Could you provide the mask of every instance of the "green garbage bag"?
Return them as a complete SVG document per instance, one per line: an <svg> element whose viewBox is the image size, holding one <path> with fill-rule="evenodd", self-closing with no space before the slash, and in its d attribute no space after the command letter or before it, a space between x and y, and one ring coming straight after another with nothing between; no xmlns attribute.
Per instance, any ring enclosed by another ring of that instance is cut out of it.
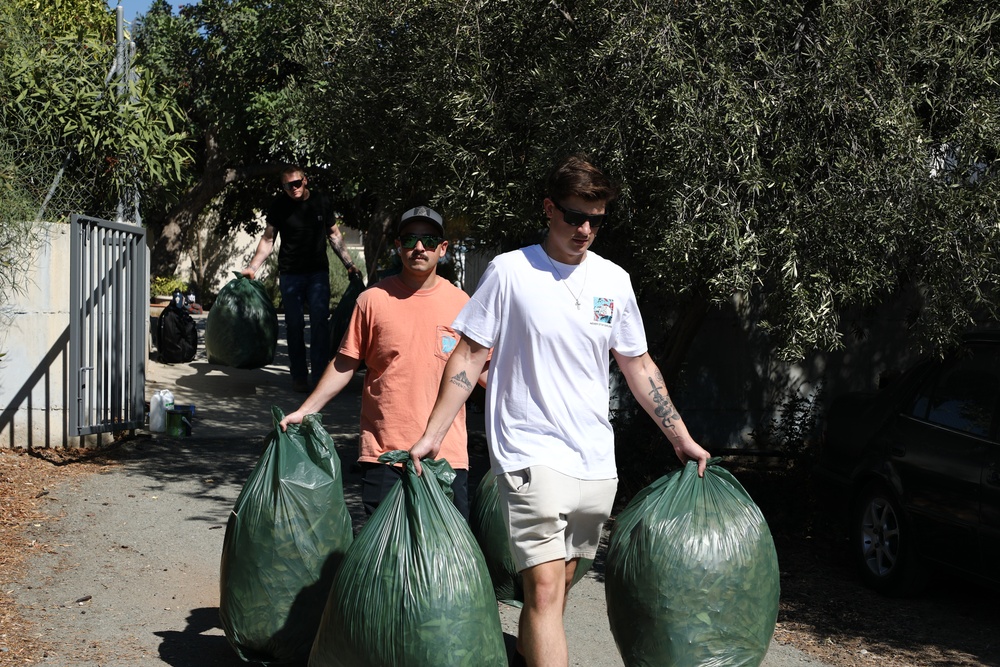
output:
<svg viewBox="0 0 1000 667"><path fill-rule="evenodd" d="M507 663L499 615L482 555L465 521L444 492L456 475L445 459L422 461L423 474L417 477L407 451L390 451L380 457L382 463L406 462L407 471L365 524L347 553L336 576L309 659L309 667L505 667Z"/></svg>
<svg viewBox="0 0 1000 667"><path fill-rule="evenodd" d="M278 336L278 322L277 313L262 284L237 273L235 278L225 285L219 293L207 317L204 342L207 359L211 363L242 369L260 368L273 362Z"/></svg>
<svg viewBox="0 0 1000 667"><path fill-rule="evenodd" d="M277 407L272 407L274 430L270 433L268 446L250 474L229 517L222 552L220 579L220 616L227 640L244 661L273 665L304 661L308 656L336 570L353 539L351 520L344 500L342 468L332 440L321 425L319 415L306 415L301 425L291 425L283 433L278 424L285 417Z"/></svg>
<svg viewBox="0 0 1000 667"><path fill-rule="evenodd" d="M698 478L696 462L689 461L684 468L664 476L641 491L618 517L613 527L606 562L606 598L611 630L626 667L756 667L763 661L776 625L780 588L778 562L773 540L763 515L734 476L711 459L703 478Z"/></svg>
<svg viewBox="0 0 1000 667"><path fill-rule="evenodd" d="M473 497L470 508L469 525L483 553L493 586L495 596L497 600L516 607L522 607L524 598L523 582L510 551L508 531L503 518L495 474L487 473L480 482ZM593 559L579 559L572 584L578 583L592 567Z"/></svg>

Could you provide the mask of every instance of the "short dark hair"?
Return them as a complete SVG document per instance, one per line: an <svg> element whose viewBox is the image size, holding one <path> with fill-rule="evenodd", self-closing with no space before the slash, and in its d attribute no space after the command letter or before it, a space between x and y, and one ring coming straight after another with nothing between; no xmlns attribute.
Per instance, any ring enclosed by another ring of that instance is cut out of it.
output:
<svg viewBox="0 0 1000 667"><path fill-rule="evenodd" d="M574 153L563 158L550 172L547 183L547 190L549 198L562 199L576 195L587 201L604 201L611 202L617 198L619 189L602 171L593 164L587 155L580 153Z"/></svg>

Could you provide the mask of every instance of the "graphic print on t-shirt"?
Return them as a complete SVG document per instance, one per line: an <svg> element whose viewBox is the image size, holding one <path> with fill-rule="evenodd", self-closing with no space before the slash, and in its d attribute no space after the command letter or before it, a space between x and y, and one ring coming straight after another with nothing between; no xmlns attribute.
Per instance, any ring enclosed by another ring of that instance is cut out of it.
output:
<svg viewBox="0 0 1000 667"><path fill-rule="evenodd" d="M614 302L612 298L594 297L593 301L594 309L594 321L600 323L611 324L614 312Z"/></svg>

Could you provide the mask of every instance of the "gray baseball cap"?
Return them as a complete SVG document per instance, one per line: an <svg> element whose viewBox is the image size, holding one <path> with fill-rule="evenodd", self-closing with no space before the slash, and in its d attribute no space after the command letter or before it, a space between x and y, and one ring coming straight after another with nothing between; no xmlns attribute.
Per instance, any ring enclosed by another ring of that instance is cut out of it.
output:
<svg viewBox="0 0 1000 667"><path fill-rule="evenodd" d="M398 227L399 232L403 230L405 226L413 222L420 221L425 221L429 222L437 227L442 237L444 236L444 229L443 220L440 214L428 207L424 206L419 206L409 210L402 214Z"/></svg>

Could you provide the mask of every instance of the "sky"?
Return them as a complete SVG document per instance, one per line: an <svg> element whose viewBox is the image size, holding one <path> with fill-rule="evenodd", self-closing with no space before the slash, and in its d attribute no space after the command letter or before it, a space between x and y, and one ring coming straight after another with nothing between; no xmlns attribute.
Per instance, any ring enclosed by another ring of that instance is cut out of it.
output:
<svg viewBox="0 0 1000 667"><path fill-rule="evenodd" d="M133 22L137 15L145 13L152 3L152 0L121 0L120 4L124 7L124 18L126 22ZM107 4L112 10L120 3L116 0L107 0Z"/></svg>

